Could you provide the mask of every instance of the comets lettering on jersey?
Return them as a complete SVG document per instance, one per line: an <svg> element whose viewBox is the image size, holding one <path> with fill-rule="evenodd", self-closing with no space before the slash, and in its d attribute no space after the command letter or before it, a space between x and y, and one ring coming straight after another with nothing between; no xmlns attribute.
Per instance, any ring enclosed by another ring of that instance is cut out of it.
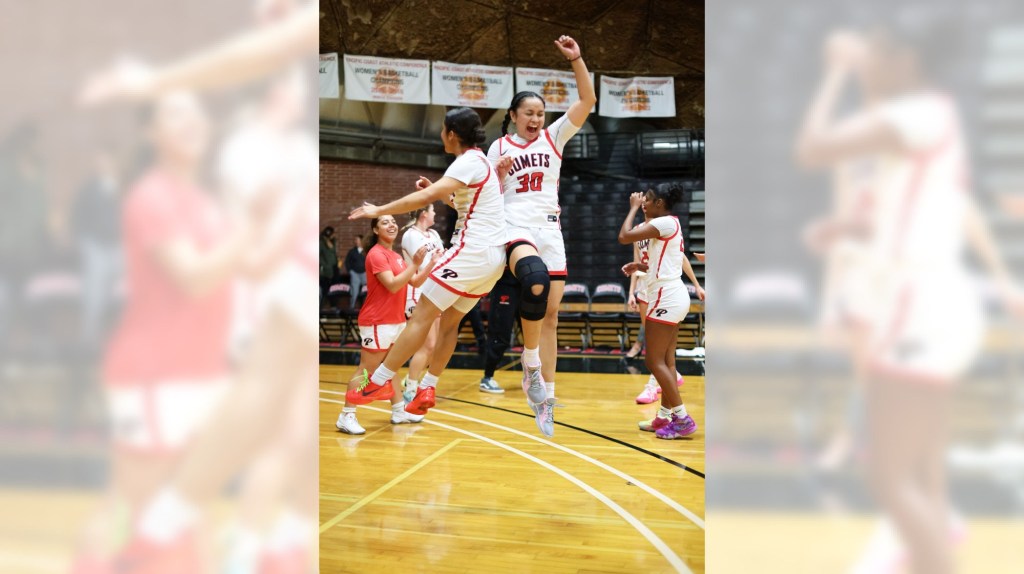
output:
<svg viewBox="0 0 1024 574"><path fill-rule="evenodd" d="M512 175L521 169L531 167L542 167L546 168L550 167L550 155L546 153L532 153L518 156L513 159L512 166L508 175Z"/></svg>

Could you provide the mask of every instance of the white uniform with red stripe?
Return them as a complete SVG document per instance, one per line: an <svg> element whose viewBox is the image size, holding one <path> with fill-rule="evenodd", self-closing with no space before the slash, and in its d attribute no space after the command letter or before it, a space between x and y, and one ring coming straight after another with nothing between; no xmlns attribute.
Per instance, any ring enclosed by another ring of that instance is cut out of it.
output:
<svg viewBox="0 0 1024 574"><path fill-rule="evenodd" d="M527 241L535 246L553 278L566 278L567 272L564 243L560 226L560 208L558 202L559 181L563 150L569 139L579 131L580 127L573 125L566 114L540 132L534 140L527 141L516 135L507 135L495 141L489 149L488 158L495 167L502 157L511 157L513 161L512 167L505 179L503 188L506 214L509 227L509 241Z"/></svg>
<svg viewBox="0 0 1024 574"><path fill-rule="evenodd" d="M420 270L424 269L431 263L430 254L437 250L444 250L444 245L437 231L433 229L421 230L414 225L406 230L401 241L402 255L407 265L411 266L416 252L422 247L427 246L427 255L421 264ZM406 308L406 316L409 318L419 299L421 290L409 284L407 289Z"/></svg>
<svg viewBox="0 0 1024 574"><path fill-rule="evenodd" d="M978 353L984 334L984 319L981 299L969 278L963 258L968 193L966 156L957 109L948 98L935 94L918 94L886 103L879 113L893 127L909 151L887 158L875 190L875 212L871 247L872 279L878 294L875 311L870 318L872 371L876 374L930 382L949 382L965 371Z"/></svg>
<svg viewBox="0 0 1024 574"><path fill-rule="evenodd" d="M688 292L682 280L682 260L684 256L681 226L676 216L663 216L655 218L648 223L659 230L659 237L650 240L649 253L649 268L646 276L648 309L647 320L669 324L676 324L685 319L689 311L690 301Z"/></svg>
<svg viewBox="0 0 1024 574"><path fill-rule="evenodd" d="M421 294L427 298L442 311L452 306L461 312L468 312L480 298L487 294L502 274L505 264L504 248L507 238L504 205L496 173L480 149L472 148L456 158L444 175L464 184L454 193L454 205L459 215L451 246L440 259L421 290Z"/></svg>

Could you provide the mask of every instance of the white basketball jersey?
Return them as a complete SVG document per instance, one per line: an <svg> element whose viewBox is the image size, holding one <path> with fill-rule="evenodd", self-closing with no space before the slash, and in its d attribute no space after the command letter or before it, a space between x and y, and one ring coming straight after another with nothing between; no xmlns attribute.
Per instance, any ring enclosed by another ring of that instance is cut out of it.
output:
<svg viewBox="0 0 1024 574"><path fill-rule="evenodd" d="M885 104L881 113L894 128L910 151L888 157L884 160L874 196L876 207L874 211L873 256L901 267L942 267L962 265L965 227L964 216L968 191L966 155L957 111L950 100L935 93L907 97Z"/></svg>
<svg viewBox="0 0 1024 574"><path fill-rule="evenodd" d="M562 160L562 152L566 143L581 128L574 126L564 114L550 126L541 130L540 136L529 142L516 135L507 135L493 142L488 153L488 158L495 168L502 157L511 157L513 161L509 174L505 177L503 191L508 223L519 227L559 228L560 208L558 202L559 179Z"/></svg>
<svg viewBox="0 0 1024 574"><path fill-rule="evenodd" d="M662 216L652 220L648 223L659 230L659 237L650 240L649 253L649 269L646 277L649 289L663 282L680 280L682 273L683 243L680 224L676 216Z"/></svg>
<svg viewBox="0 0 1024 574"><path fill-rule="evenodd" d="M458 218L451 242L454 247L466 243L479 246L505 245L507 238L507 229L505 221L505 208L497 175L480 148L471 148L456 158L444 174L465 184L454 192L454 206L458 213Z"/></svg>
<svg viewBox="0 0 1024 574"><path fill-rule="evenodd" d="M430 262L430 253L436 250L444 251L444 245L437 231L429 228L423 232L414 225L405 231L401 244L403 257L410 267L413 263L413 258L417 251L425 245L427 248L427 254L420 266L421 270L427 267Z"/></svg>

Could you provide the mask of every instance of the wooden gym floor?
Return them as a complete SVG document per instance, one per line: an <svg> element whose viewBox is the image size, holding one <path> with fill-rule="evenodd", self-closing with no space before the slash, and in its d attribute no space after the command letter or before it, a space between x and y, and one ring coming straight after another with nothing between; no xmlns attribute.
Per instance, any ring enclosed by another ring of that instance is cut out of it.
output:
<svg viewBox="0 0 1024 574"><path fill-rule="evenodd" d="M689 439L665 441L637 429L637 421L653 416L658 404L638 405L633 400L647 379L647 375L559 373L557 395L565 408L556 409L556 436L547 440L539 433L520 387L521 371L499 371L494 378L508 391L502 396L478 392L479 370L448 370L439 382L437 406L422 424L390 425L388 402L378 402L359 409L359 420L367 433L358 437L336 431L335 424L353 366L320 366L320 568L324 573L411 572L451 573L472 571L523 573L704 572L704 377L688 376L682 391L684 402L701 429Z"/></svg>

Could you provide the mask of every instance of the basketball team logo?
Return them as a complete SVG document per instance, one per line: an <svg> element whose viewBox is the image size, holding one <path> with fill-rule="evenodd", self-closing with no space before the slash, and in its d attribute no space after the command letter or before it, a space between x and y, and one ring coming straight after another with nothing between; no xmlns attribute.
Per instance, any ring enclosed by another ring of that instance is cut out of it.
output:
<svg viewBox="0 0 1024 574"><path fill-rule="evenodd" d="M486 98L487 88L483 77L472 75L467 75L460 80L458 86L460 99L475 102L481 101Z"/></svg>
<svg viewBox="0 0 1024 574"><path fill-rule="evenodd" d="M654 312L657 317L661 317L667 314L667 310L665 309L658 309Z"/></svg>
<svg viewBox="0 0 1024 574"><path fill-rule="evenodd" d="M376 73L371 81L373 85L371 91L376 94L383 95L392 95L399 94L402 89L402 81L397 71L389 68L380 68Z"/></svg>
<svg viewBox="0 0 1024 574"><path fill-rule="evenodd" d="M569 96L569 90L565 83L555 77L545 82L541 89L541 94L548 103L555 104L564 104L568 102Z"/></svg>
<svg viewBox="0 0 1024 574"><path fill-rule="evenodd" d="M635 86L631 86L626 92L623 98L623 106L625 110L635 112L650 111L650 97L645 90Z"/></svg>

